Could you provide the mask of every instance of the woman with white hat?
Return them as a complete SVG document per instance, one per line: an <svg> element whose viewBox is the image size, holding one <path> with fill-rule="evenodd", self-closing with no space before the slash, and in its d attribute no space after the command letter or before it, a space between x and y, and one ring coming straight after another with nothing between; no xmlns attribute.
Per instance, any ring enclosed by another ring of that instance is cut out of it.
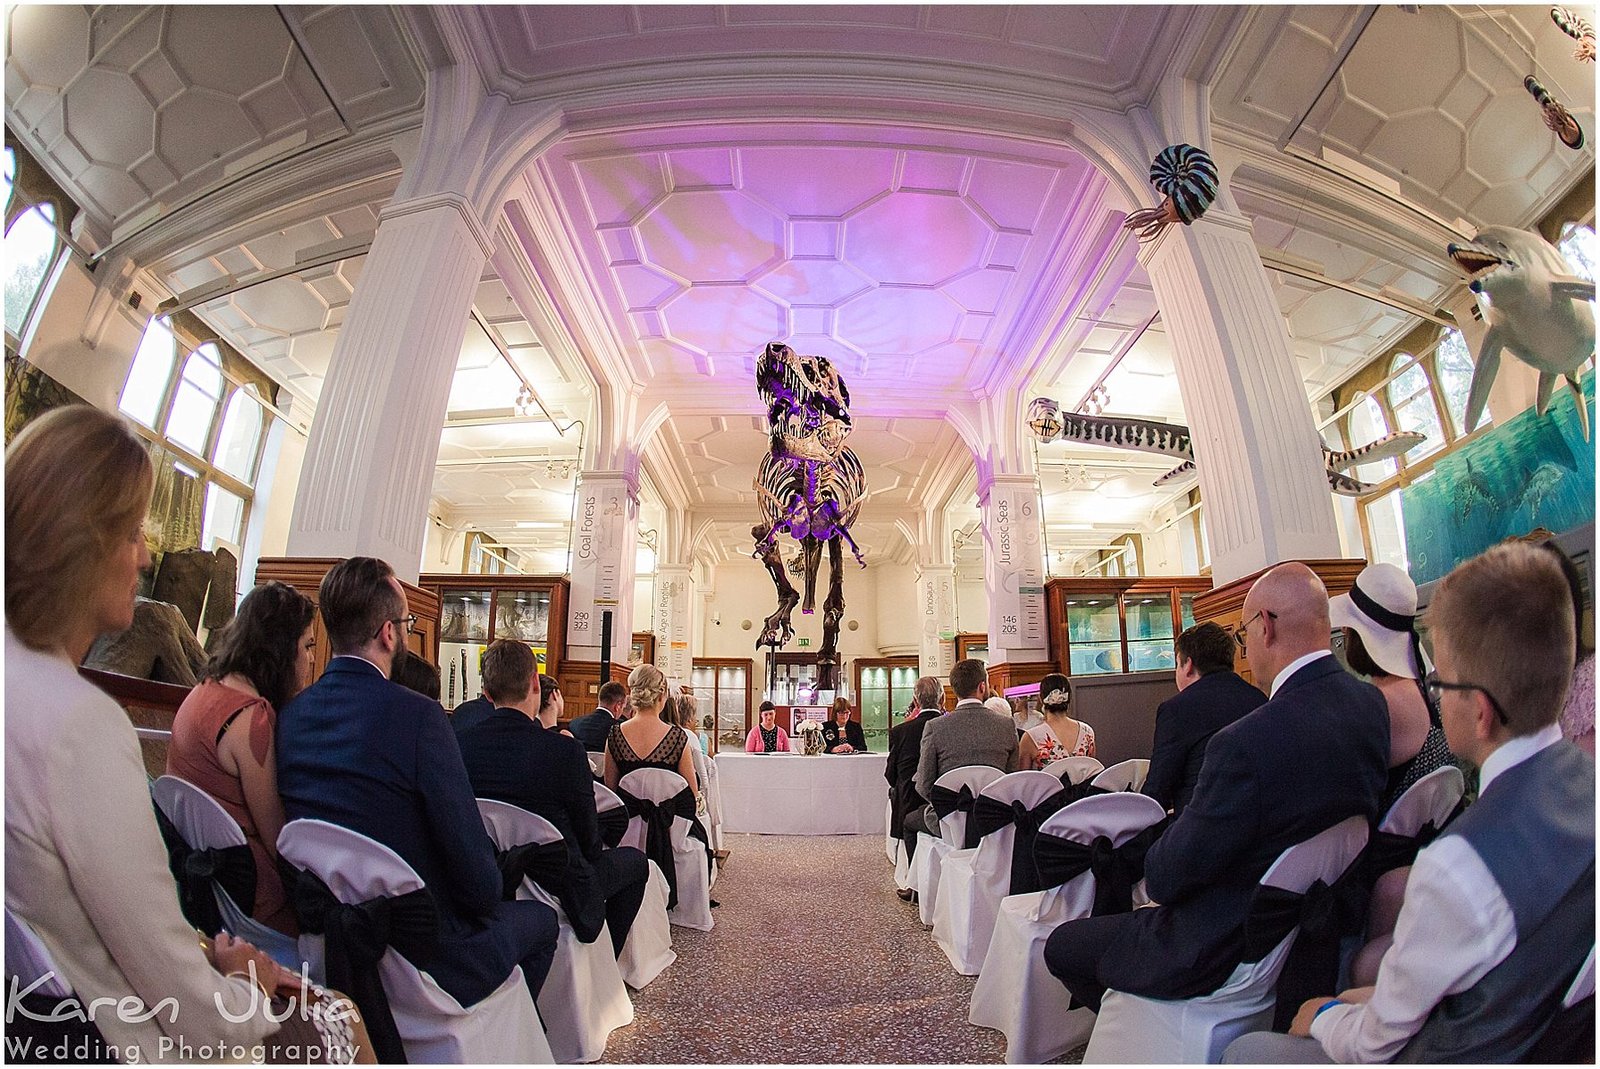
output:
<svg viewBox="0 0 1600 1069"><path fill-rule="evenodd" d="M1390 773L1380 807L1385 811L1411 785L1431 771L1453 762L1441 724L1427 702L1420 681L1425 672L1420 643L1416 633L1417 591L1407 572L1389 563L1376 563L1364 568L1348 593L1330 599L1330 623L1346 630L1346 662L1353 671L1370 678L1385 696L1391 720Z"/></svg>

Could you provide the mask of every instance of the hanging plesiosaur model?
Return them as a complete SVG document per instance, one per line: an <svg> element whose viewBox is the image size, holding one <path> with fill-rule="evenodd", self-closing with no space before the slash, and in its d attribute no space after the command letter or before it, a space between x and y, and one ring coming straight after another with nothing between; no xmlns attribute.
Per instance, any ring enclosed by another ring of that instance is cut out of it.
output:
<svg viewBox="0 0 1600 1069"><path fill-rule="evenodd" d="M1140 242L1151 240L1168 224L1178 222L1188 225L1201 216L1213 202L1219 189L1219 176L1214 162L1206 152L1185 143L1164 148L1153 160L1150 170L1150 181L1165 197L1159 207L1138 210L1130 214L1123 224L1124 228L1136 231Z"/></svg>

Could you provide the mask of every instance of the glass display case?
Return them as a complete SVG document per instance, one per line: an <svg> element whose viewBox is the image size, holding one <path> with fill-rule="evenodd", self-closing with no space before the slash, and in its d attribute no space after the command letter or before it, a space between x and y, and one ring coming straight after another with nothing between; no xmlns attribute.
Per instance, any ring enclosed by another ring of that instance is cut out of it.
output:
<svg viewBox="0 0 1600 1069"><path fill-rule="evenodd" d="M1125 577L1058 578L1048 583L1050 645L1053 659L1070 675L1079 676L1171 670L1175 667L1174 641L1178 632L1194 624L1193 598L1212 588L1208 577Z"/></svg>
<svg viewBox="0 0 1600 1069"><path fill-rule="evenodd" d="M884 752L888 749L887 735L889 728L903 719L903 713L912 700L914 684L918 676L918 660L913 657L860 659L855 662L855 691L859 717L869 750Z"/></svg>
<svg viewBox="0 0 1600 1069"><path fill-rule="evenodd" d="M956 636L956 660L977 659L987 664L989 657L989 648L988 637L986 633L961 633Z"/></svg>
<svg viewBox="0 0 1600 1069"><path fill-rule="evenodd" d="M441 700L447 710L480 695L482 657L491 643L500 639L515 639L527 643L533 651L539 673L553 675L564 632L566 579L558 577L502 576L426 574L419 578L419 585L435 593L440 599L440 618L436 654L441 676Z"/></svg>
<svg viewBox="0 0 1600 1069"><path fill-rule="evenodd" d="M690 687L696 698L701 723L697 727L704 736L709 736L710 754L725 750L741 751L751 726L752 661L747 659L697 658L692 661Z"/></svg>

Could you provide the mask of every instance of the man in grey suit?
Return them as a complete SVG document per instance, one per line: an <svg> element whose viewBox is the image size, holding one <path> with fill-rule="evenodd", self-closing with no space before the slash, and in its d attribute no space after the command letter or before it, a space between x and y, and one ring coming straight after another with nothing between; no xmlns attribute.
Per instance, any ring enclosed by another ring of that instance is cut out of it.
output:
<svg viewBox="0 0 1600 1069"><path fill-rule="evenodd" d="M922 734L919 760L915 778L917 792L924 798L930 798L933 785L941 775L955 768L973 765L987 765L1009 773L1017 769L1019 751L1017 730L1011 718L1000 715L984 707L983 701L989 694L986 665L976 658L957 662L951 674L950 684L958 700L954 710L929 722ZM939 835L938 818L930 804L921 810L922 827L916 825L917 813L908 814L907 832L924 830Z"/></svg>

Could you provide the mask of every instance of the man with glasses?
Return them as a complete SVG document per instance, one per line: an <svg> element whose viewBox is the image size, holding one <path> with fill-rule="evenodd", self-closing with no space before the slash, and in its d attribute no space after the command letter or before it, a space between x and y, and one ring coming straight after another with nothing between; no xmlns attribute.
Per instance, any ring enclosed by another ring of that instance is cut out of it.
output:
<svg viewBox="0 0 1600 1069"><path fill-rule="evenodd" d="M395 662L403 655L410 615L404 589L384 561L357 556L337 563L322 580L318 600L333 656L322 676L278 714L277 781L287 819L315 818L343 826L384 844L402 857L425 882L438 910L438 946L411 959L463 1006L471 1006L496 990L519 963L531 992L536 996L553 958L557 934L556 912L538 902L503 902L494 848L483 826L456 740L440 705L389 680Z"/></svg>
<svg viewBox="0 0 1600 1069"><path fill-rule="evenodd" d="M1444 580L1428 611L1437 671L1428 678L1452 751L1480 768L1480 798L1415 858L1391 945L1383 957L1375 986L1306 1001L1287 1035L1248 1035L1229 1047L1228 1060L1246 1062L1572 1062L1593 1060L1593 956L1595 902L1594 761L1561 737L1558 719L1573 668L1574 632L1569 591L1555 558L1536 546L1508 542L1460 566ZM1590 964L1587 995L1575 982L1588 957Z"/></svg>
<svg viewBox="0 0 1600 1069"><path fill-rule="evenodd" d="M1146 855L1146 887L1158 907L1070 922L1053 931L1044 952L1047 965L1079 1003L1097 1011L1105 989L1165 999L1197 997L1217 990L1240 963L1244 947L1244 923L1261 876L1284 850L1353 815L1374 818L1387 775L1390 719L1380 691L1345 671L1331 653L1327 592L1321 580L1304 564L1286 563L1267 572L1248 591L1237 634L1258 684L1270 684L1269 701L1211 736L1191 800Z"/></svg>

